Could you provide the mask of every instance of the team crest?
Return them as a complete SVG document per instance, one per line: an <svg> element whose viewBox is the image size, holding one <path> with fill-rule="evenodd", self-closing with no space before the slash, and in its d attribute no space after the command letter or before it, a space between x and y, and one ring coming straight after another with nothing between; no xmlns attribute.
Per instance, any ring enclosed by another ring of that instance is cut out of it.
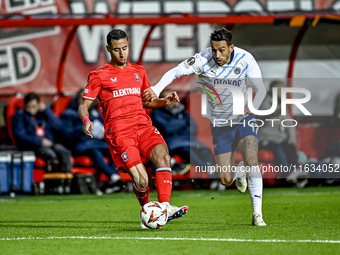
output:
<svg viewBox="0 0 340 255"><path fill-rule="evenodd" d="M127 152L123 152L125 153L121 154L121 157L124 162L127 162L129 160L129 156L128 156Z"/></svg>
<svg viewBox="0 0 340 255"><path fill-rule="evenodd" d="M138 73L134 73L135 78L137 82L140 82L140 78Z"/></svg>
<svg viewBox="0 0 340 255"><path fill-rule="evenodd" d="M238 67L237 67L234 69L234 73L237 75L241 73L241 69Z"/></svg>

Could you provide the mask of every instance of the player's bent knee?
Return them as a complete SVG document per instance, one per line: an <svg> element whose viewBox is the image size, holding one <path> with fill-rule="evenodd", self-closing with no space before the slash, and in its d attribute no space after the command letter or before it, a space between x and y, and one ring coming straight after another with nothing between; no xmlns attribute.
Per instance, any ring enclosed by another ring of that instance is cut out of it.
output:
<svg viewBox="0 0 340 255"><path fill-rule="evenodd" d="M227 186L231 185L232 181L232 179L230 178L221 178L220 181L222 185Z"/></svg>
<svg viewBox="0 0 340 255"><path fill-rule="evenodd" d="M138 187L136 188L143 189L147 188L148 184L148 182L145 178L141 178L137 181L135 181L135 185Z"/></svg>
<svg viewBox="0 0 340 255"><path fill-rule="evenodd" d="M129 175L132 177L133 181L138 189L145 189L148 185L148 179L143 176L144 175L133 173L135 174Z"/></svg>

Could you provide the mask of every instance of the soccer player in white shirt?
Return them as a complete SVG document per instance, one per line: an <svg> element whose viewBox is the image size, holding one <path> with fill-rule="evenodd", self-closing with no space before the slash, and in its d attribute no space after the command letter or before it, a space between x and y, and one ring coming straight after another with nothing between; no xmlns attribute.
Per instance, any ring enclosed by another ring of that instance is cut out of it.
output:
<svg viewBox="0 0 340 255"><path fill-rule="evenodd" d="M248 172L248 187L251 198L253 209L253 213L252 224L256 226L265 226L262 216L262 177L258 163L258 128L254 119L256 119L249 109L247 101L248 100L246 78L248 78L256 90L256 94L252 103L255 109L259 108L266 94L260 69L253 56L248 52L240 48L234 46L232 39L232 34L224 28L213 31L210 37L210 46L194 56L184 61L174 68L165 73L159 82L154 86L144 91L144 100L149 100L158 97L162 90L175 79L187 75L198 75L200 84L208 95L208 116L211 121L211 128L217 165L231 169L231 171L219 173L220 180L223 185L230 186L236 179L236 185L239 191L244 193L247 187L246 172ZM244 99L244 114L233 114L233 99L236 100L236 95ZM236 150L240 150L243 160L235 169L235 158Z"/></svg>

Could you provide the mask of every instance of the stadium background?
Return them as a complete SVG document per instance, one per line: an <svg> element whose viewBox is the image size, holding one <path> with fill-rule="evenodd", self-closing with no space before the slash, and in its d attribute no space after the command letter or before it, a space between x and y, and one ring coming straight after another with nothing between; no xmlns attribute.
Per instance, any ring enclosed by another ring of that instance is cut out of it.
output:
<svg viewBox="0 0 340 255"><path fill-rule="evenodd" d="M233 31L234 43L252 53L260 65L266 86L273 79L284 80L292 86L308 88L312 95L311 103L306 106L312 113L312 117L305 117L294 107L290 113L300 121L297 130L297 147L309 156L320 158L328 144L335 141L340 137L339 126L333 120L335 100L340 91L338 82L340 65L340 53L339 19L340 1L332 0L249 0L201 1L197 0L185 1L122 1L106 0L96 1L88 0L60 1L48 0L22 1L7 0L0 2L1 9L0 32L0 63L1 135L2 141L6 141L6 131L5 108L10 97L17 93L37 92L52 102L53 97L59 94L71 95L86 84L87 76L90 71L105 63L108 59L105 49L105 36L114 27L110 24L87 26L79 26L66 54L63 76L58 76L65 43L72 30L72 26L35 27L5 26L7 20L20 20L14 15L19 13L25 15L47 14L46 19L58 14L85 15L82 17L94 17L99 13L119 17L185 17L184 12L189 17L219 16L223 17L242 15L239 22L229 23L224 22L207 24L169 24L156 26L151 35L150 40L142 56L142 60L148 74L151 84L155 84L166 71L207 46L210 32L217 27L225 26ZM150 29L149 25L120 25L114 26L128 31L130 43L130 60L137 63L140 59L143 43ZM175 81L171 87L184 95L190 90L190 77L185 77ZM210 137L206 131L208 124L200 128L199 138L211 147ZM270 21L258 22L251 18L260 19L265 16L275 17Z"/></svg>

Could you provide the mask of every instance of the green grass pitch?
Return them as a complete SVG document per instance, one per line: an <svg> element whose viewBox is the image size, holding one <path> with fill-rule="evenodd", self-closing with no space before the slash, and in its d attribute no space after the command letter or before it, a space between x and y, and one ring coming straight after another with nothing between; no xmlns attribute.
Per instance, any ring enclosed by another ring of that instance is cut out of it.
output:
<svg viewBox="0 0 340 255"><path fill-rule="evenodd" d="M159 230L142 230L140 227L138 203L132 192L101 196L83 195L19 197L13 198L0 197L0 254L83 254L223 254L340 254L340 187L315 187L300 190L292 188L272 188L264 190L263 205L264 218L267 227L252 227L251 222L251 207L249 195L239 193L234 189L223 191L174 191L171 202L176 205L187 205L191 208L185 217L172 221ZM150 200L157 200L156 192L151 192Z"/></svg>

